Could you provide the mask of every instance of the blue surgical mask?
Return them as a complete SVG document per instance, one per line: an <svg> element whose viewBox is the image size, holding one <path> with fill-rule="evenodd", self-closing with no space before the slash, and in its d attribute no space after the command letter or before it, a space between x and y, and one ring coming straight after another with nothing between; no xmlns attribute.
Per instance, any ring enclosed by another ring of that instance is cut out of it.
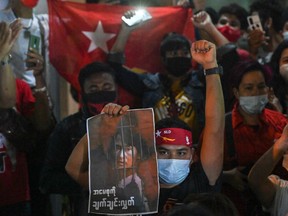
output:
<svg viewBox="0 0 288 216"><path fill-rule="evenodd" d="M179 184L185 180L185 179L188 175L190 171L190 160L170 159L158 159L159 180L161 184L168 184L172 185L175 184Z"/></svg>
<svg viewBox="0 0 288 216"><path fill-rule="evenodd" d="M241 107L246 113L251 114L260 114L263 110L268 102L268 97L266 93L265 95L253 96L243 96L239 97L239 103Z"/></svg>

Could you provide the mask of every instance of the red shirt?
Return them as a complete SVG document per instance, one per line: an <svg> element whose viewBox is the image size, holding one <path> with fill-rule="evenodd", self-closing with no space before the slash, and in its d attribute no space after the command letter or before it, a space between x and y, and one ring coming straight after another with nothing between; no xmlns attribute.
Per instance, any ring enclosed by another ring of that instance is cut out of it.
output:
<svg viewBox="0 0 288 216"><path fill-rule="evenodd" d="M255 162L274 144L275 140L280 137L285 126L288 122L287 118L281 113L268 109L264 109L260 117L260 125L255 127L245 124L242 115L239 113L238 108L239 104L236 102L232 111L232 121L234 144L236 157L230 157L228 153L228 144L225 139L225 147L224 170L229 170L237 166L243 166L248 169L244 169L243 173L247 175L250 169ZM253 201L257 199L253 196L249 190L245 190L241 192L233 188L229 184L224 184L222 192L228 196L235 204L241 216L247 215L251 209L250 209L252 200ZM285 175L282 170L278 170L281 172L281 175Z"/></svg>
<svg viewBox="0 0 288 216"><path fill-rule="evenodd" d="M253 164L274 144L275 140L280 137L285 126L288 122L287 118L281 113L268 109L264 109L260 117L260 125L256 127L251 126L244 124L244 120L238 110L238 104L236 104L232 111L232 122L234 141L236 155L237 161L239 166L245 166Z"/></svg>
<svg viewBox="0 0 288 216"><path fill-rule="evenodd" d="M26 154L18 151L10 144L9 151L7 149L7 142L3 135L0 132L0 206L3 206L31 200L30 199L30 193L28 175L28 169L27 165ZM34 111L35 98L29 85L25 82L19 79L16 79L16 108L19 113L24 116L30 116Z"/></svg>
<svg viewBox="0 0 288 216"><path fill-rule="evenodd" d="M5 142L2 134L0 134L0 193L0 206L3 206L13 204L30 200L29 187L28 175L28 171L26 157L25 153L20 152L15 149L10 149L10 155L8 155L7 149L4 143ZM15 166L12 165L12 161L15 161Z"/></svg>
<svg viewBox="0 0 288 216"><path fill-rule="evenodd" d="M29 85L24 81L20 79L16 79L16 110L24 116L28 116L32 114L34 110L35 99L33 95L32 91Z"/></svg>

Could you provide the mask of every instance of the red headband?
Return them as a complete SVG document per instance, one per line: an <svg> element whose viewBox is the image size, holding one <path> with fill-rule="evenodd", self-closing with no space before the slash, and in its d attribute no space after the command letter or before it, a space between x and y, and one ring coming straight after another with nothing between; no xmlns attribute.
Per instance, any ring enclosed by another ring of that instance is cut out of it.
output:
<svg viewBox="0 0 288 216"><path fill-rule="evenodd" d="M156 144L159 145L165 144L168 145L184 145L190 147L192 147L192 135L191 131L180 128L161 128L163 129L158 129L155 134L156 138Z"/></svg>

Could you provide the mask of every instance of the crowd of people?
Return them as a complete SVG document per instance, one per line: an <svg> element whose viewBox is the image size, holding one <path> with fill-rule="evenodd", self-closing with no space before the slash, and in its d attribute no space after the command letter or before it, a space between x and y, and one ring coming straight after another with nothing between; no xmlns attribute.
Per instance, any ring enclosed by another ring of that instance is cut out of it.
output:
<svg viewBox="0 0 288 216"><path fill-rule="evenodd" d="M148 205L138 205L143 210L158 206L157 213L150 215L228 215L243 216L270 215L281 216L287 214L288 184L288 136L288 8L279 0L257 0L250 4L249 11L236 3L225 5L218 12L205 4L205 0L161 0L145 1L145 6L175 6L193 9L192 21L195 32L195 41L191 41L181 33L166 32L160 44L159 56L165 72L153 72L137 73L127 68L124 61L132 56L124 56L126 46L135 31L141 28L141 23L131 26L122 21L117 37L105 61L96 60L84 66L79 72L78 79L80 90L74 96L79 105L78 111L57 122L46 78L50 72L48 46L57 46L57 44L48 44L48 15L34 15L33 10L39 0L1 0L0 7L0 160L0 216L58 216L50 199L50 194L61 194L60 206L64 204L63 215L88 216L89 167L107 167L100 155L96 165L89 165L88 130L86 122L90 117L101 114L114 118L127 115L127 110L135 108L153 108L155 115L155 136L158 179L149 181L151 190L156 191L159 183L159 199L155 201L155 197L142 189L143 176L135 170L135 164L148 162L147 158L153 157L151 149L145 150L131 141L139 138L133 128L117 130L107 152L115 158L115 170L125 181L110 178L112 184L123 188L127 186L139 188L138 199L147 201ZM110 4L136 6L140 1L118 0L69 0L81 4ZM259 15L262 28L254 28L248 25L247 16ZM134 102L122 96L124 89L141 101ZM129 19L135 17L135 10L129 10L122 15ZM159 136L169 129L169 139ZM99 181L104 177L100 170L93 175L99 175ZM123 135L134 134L124 142ZM126 163L128 155L133 159ZM35 44L31 48L31 37ZM149 25L149 20L144 23Z"/></svg>

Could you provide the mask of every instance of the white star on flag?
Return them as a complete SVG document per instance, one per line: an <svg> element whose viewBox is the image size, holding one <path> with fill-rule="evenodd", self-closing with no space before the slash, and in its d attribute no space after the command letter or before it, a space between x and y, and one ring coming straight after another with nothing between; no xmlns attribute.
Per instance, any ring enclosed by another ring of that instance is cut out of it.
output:
<svg viewBox="0 0 288 216"><path fill-rule="evenodd" d="M156 137L160 137L161 133L161 131L157 130L156 135Z"/></svg>
<svg viewBox="0 0 288 216"><path fill-rule="evenodd" d="M105 33L103 29L103 27L101 21L99 21L96 29L95 32L91 32L83 31L83 33L86 37L90 39L91 41L88 51L88 52L92 52L94 50L98 48L102 49L104 52L108 53L107 41L108 41L117 35L113 33Z"/></svg>

